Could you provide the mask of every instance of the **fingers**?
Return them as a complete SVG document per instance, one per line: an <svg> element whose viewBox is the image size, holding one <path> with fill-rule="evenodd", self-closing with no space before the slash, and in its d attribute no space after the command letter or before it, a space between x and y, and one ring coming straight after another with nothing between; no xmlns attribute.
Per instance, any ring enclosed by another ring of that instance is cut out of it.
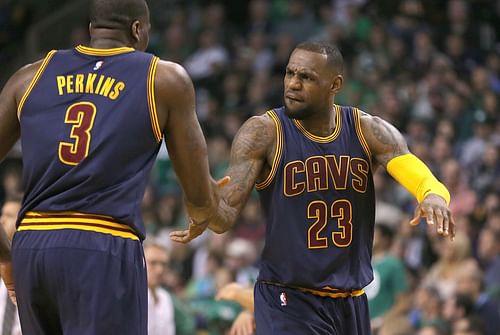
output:
<svg viewBox="0 0 500 335"><path fill-rule="evenodd" d="M433 218L435 222L437 225L437 232L442 235L447 235L447 231L445 234L444 226L444 222L443 215L442 211L438 208L434 209L431 209L433 213Z"/></svg>
<svg viewBox="0 0 500 335"><path fill-rule="evenodd" d="M420 205L418 205L415 210L414 215L414 217L410 220L410 224L413 225L418 225L420 221L421 217L421 209Z"/></svg>
<svg viewBox="0 0 500 335"><path fill-rule="evenodd" d="M455 232L455 226L448 209L435 206L423 205L419 207L419 211L411 221L410 223L414 224L418 223L421 217L425 217L427 224L432 225L436 224L436 230L438 234L445 237L449 237L453 239Z"/></svg>
<svg viewBox="0 0 500 335"><path fill-rule="evenodd" d="M169 234L170 239L175 242L182 243L186 243L190 241L189 236L189 230L186 230L182 231L174 231Z"/></svg>
<svg viewBox="0 0 500 335"><path fill-rule="evenodd" d="M445 236L449 236L449 217L448 212L444 211L439 211L439 212L442 216L443 224L443 228L444 234Z"/></svg>
<svg viewBox="0 0 500 335"><path fill-rule="evenodd" d="M251 335L255 333L255 322L252 314L248 314L247 312L243 312L234 320L233 324L229 333L229 335Z"/></svg>
<svg viewBox="0 0 500 335"><path fill-rule="evenodd" d="M224 176L223 178L219 179L216 183L219 188L221 188L225 186L229 183L231 179L230 176Z"/></svg>
<svg viewBox="0 0 500 335"><path fill-rule="evenodd" d="M428 224L431 225L435 224L434 215L432 208L423 208L424 215ZM439 229L438 232L439 234Z"/></svg>
<svg viewBox="0 0 500 335"><path fill-rule="evenodd" d="M206 230L207 224L205 223L195 223L194 221L190 220L189 228L188 230L180 231L176 231L170 232L169 236L172 241L182 243L187 243L194 239L200 235Z"/></svg>
<svg viewBox="0 0 500 335"><path fill-rule="evenodd" d="M456 227L455 222L453 218L453 216L449 215L449 226L450 236L451 240L454 240L456 232Z"/></svg>

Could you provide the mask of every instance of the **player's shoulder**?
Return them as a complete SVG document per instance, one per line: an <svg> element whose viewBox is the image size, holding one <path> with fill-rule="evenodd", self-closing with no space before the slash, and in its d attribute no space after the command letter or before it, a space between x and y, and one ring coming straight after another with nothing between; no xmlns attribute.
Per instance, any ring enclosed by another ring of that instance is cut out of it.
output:
<svg viewBox="0 0 500 335"><path fill-rule="evenodd" d="M267 112L261 115L259 115L253 116L246 120L245 125L253 127L262 127L266 129L270 129L274 130L276 127L275 120L276 119L271 116L271 111L267 111Z"/></svg>
<svg viewBox="0 0 500 335"><path fill-rule="evenodd" d="M54 53L56 51L51 51L47 56L32 63L28 63L17 70L10 78L6 86L10 86L16 92L16 96L22 95L26 90L33 80L36 74L41 67L44 63L50 54Z"/></svg>
<svg viewBox="0 0 500 335"><path fill-rule="evenodd" d="M159 59L157 66L157 72L156 81L171 82L179 84L186 84L187 82L191 82L189 75L183 66L177 63L170 61L163 60Z"/></svg>
<svg viewBox="0 0 500 335"><path fill-rule="evenodd" d="M276 131L277 127L276 122L280 122L274 120L269 113L265 113L261 115L253 116L246 120L240 129L239 133L239 137L243 137L255 143L259 143L260 146L267 147L275 141L276 137Z"/></svg>

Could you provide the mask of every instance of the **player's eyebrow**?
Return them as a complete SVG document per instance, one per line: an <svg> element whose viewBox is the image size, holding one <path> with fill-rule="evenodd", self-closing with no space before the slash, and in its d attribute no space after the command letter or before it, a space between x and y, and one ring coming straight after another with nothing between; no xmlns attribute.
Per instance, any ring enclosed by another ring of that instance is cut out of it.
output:
<svg viewBox="0 0 500 335"><path fill-rule="evenodd" d="M301 67L296 67L292 68L292 66L287 66L286 69L287 72L292 72L298 74L305 74L316 78L320 75L315 71L307 68Z"/></svg>

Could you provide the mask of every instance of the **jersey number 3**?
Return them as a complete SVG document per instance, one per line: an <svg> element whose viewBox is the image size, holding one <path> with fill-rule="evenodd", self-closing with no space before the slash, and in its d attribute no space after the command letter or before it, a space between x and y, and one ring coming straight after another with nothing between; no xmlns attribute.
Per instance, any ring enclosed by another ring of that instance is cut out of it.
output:
<svg viewBox="0 0 500 335"><path fill-rule="evenodd" d="M63 141L59 143L59 158L62 163L69 165L76 165L88 156L91 137L90 131L93 127L96 111L96 106L89 102L79 102L72 105L66 110L65 123L73 125L70 134L70 138L74 141L70 142L65 142Z"/></svg>
<svg viewBox="0 0 500 335"><path fill-rule="evenodd" d="M312 201L309 205L307 211L308 218L316 220L308 229L308 248L312 249L323 248L327 248L329 245L329 239L321 234L331 217L337 224L338 229L332 232L332 240L335 246L340 247L346 247L350 245L352 240L352 207L350 201L343 199L334 201L330 207L323 201Z"/></svg>

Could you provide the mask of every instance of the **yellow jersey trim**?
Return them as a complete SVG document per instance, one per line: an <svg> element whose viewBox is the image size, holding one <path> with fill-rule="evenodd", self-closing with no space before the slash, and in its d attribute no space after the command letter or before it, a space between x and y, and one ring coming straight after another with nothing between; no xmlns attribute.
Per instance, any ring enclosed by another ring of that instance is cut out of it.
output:
<svg viewBox="0 0 500 335"><path fill-rule="evenodd" d="M272 109L266 113L272 118L276 126L276 149L271 168L270 172L264 181L255 184L256 190L261 190L269 186L273 180L276 174L279 164L281 160L283 149L283 133L281 123L276 113Z"/></svg>
<svg viewBox="0 0 500 335"><path fill-rule="evenodd" d="M42 63L35 74L35 75L31 81L29 86L25 93L23 95L19 103L17 111L17 116L19 120L20 118L21 113L25 102L29 95L41 76L51 59L54 55L56 52L56 50L52 50L48 52L48 53L42 62Z"/></svg>
<svg viewBox="0 0 500 335"><path fill-rule="evenodd" d="M87 231L109 234L114 236L136 240L139 240L139 238L130 226L116 222L110 217L106 216L72 212L27 212L22 220L20 225L17 230L22 231L34 230L38 231L47 230L73 229Z"/></svg>
<svg viewBox="0 0 500 335"><path fill-rule="evenodd" d="M355 121L355 125L356 131L359 141L370 160L370 164L371 164L372 154L366 139L363 134L361 124L361 111L357 108L352 108L353 112Z"/></svg>
<svg viewBox="0 0 500 335"><path fill-rule="evenodd" d="M161 141L163 137L162 131L159 125L159 121L157 113L155 98L155 77L157 66L159 59L158 57L153 57L151 61L150 67L148 73L147 88L147 92L148 104L153 133L157 142Z"/></svg>
<svg viewBox="0 0 500 335"><path fill-rule="evenodd" d="M357 297L362 295L366 293L364 290L345 291L337 292L331 292L320 290L311 289L303 288L297 288L298 290L315 295L321 296L323 297L338 298Z"/></svg>
<svg viewBox="0 0 500 335"><path fill-rule="evenodd" d="M71 211L57 212L50 212L30 211L25 214L27 216L31 216L46 217L50 215L55 215L62 216L66 215L67 216L79 216L84 217L89 216L96 217L104 219L113 220L113 217L100 214L89 214L78 212Z"/></svg>
<svg viewBox="0 0 500 335"><path fill-rule="evenodd" d="M334 131L329 136L323 137L315 135L311 133L301 124L299 120L293 119L293 122L296 126L306 137L312 141L320 143L328 143L334 141L340 133L341 129L341 109L339 105L334 105L336 113L336 123Z"/></svg>
<svg viewBox="0 0 500 335"><path fill-rule="evenodd" d="M307 293L324 297L337 298L357 297L366 293L363 289L359 289L348 291L337 289L327 286L321 289L304 288L299 286L287 285L270 281L262 281L263 283L276 286L293 289L301 291Z"/></svg>
<svg viewBox="0 0 500 335"><path fill-rule="evenodd" d="M93 56L111 56L135 51L135 49L133 48L128 47L124 47L105 49L100 49L88 47L82 45L78 45L74 49L80 53Z"/></svg>

